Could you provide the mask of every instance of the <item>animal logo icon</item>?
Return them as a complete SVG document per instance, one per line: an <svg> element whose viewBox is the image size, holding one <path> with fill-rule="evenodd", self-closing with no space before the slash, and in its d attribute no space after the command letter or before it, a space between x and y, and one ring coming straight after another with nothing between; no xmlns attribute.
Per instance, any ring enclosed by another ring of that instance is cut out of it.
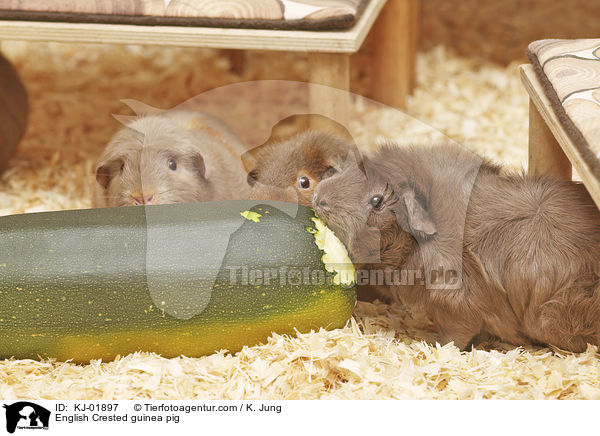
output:
<svg viewBox="0 0 600 436"><path fill-rule="evenodd" d="M9 433L14 433L17 428L32 429L48 429L51 412L43 407L31 402L22 401L8 405L4 405L6 416L6 428Z"/></svg>

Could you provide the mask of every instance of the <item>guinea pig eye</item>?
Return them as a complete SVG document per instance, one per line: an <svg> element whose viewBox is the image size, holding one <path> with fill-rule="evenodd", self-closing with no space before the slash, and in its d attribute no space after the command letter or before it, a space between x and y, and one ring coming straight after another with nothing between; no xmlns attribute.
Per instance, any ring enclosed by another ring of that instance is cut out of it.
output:
<svg viewBox="0 0 600 436"><path fill-rule="evenodd" d="M122 172L124 170L125 164L123 161L120 166L120 171Z"/></svg>
<svg viewBox="0 0 600 436"><path fill-rule="evenodd" d="M169 159L168 162L168 166L171 171L176 171L177 169L177 162L173 159Z"/></svg>
<svg viewBox="0 0 600 436"><path fill-rule="evenodd" d="M383 196L379 195L374 195L369 201L370 205L375 209L379 210L383 208L384 204L384 200Z"/></svg>
<svg viewBox="0 0 600 436"><path fill-rule="evenodd" d="M298 178L298 184L299 188L304 189L309 189L311 185L311 183L310 178L304 175Z"/></svg>

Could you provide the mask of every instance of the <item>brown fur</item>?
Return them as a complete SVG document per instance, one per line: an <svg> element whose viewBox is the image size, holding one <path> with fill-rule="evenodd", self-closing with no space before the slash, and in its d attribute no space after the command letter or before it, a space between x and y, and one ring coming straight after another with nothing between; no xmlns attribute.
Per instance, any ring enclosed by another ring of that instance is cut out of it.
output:
<svg viewBox="0 0 600 436"><path fill-rule="evenodd" d="M109 143L100 158L96 170L97 183L93 203L95 207L105 207L126 206L136 204L159 204L247 198L249 190L245 180L246 176L240 157L245 150L241 142L223 122L207 114L180 110L139 118L118 132ZM175 171L169 169L168 162L172 158L178 164Z"/></svg>
<svg viewBox="0 0 600 436"><path fill-rule="evenodd" d="M549 344L575 352L584 351L587 343L600 345L600 214L582 185L549 178L504 173L496 167L457 147L448 145L440 147L383 148L365 163L365 172L351 165L318 186L314 203L315 209L349 247L354 259L357 253L372 261L374 249L379 246L379 268L419 271L426 278L438 265L449 270L458 267L460 281L434 286L426 281L413 284L389 284L387 290L395 297L415 308L423 310L436 324L443 342L453 341L461 348L465 348L481 336L491 335L515 344ZM383 210L374 210L369 203L369 198L384 191L388 190ZM433 223L436 234L423 234L419 220ZM411 223L411 198L415 198L422 209L415 214Z"/></svg>
<svg viewBox="0 0 600 436"><path fill-rule="evenodd" d="M296 135L282 142L270 143L257 148L253 153L253 161L248 176L248 183L252 184L250 197L254 199L263 199L295 202L305 205L310 205L315 188L322 179L334 173L339 166L341 161L350 153L359 154L355 147L349 142L343 140L329 133L313 131L307 131ZM301 176L307 176L310 180L310 186L307 190L300 187L298 181Z"/></svg>
<svg viewBox="0 0 600 436"><path fill-rule="evenodd" d="M324 117L306 116L294 116L280 122L273 130L270 141L246 154L247 169L249 169L248 182L252 184L250 198L261 200L276 200L297 203L310 206L315 189L322 180L338 171L346 159L357 161L361 159L358 151L349 133L340 125ZM377 298L383 300L389 301L388 296L369 286L358 286L358 299L371 301ZM306 129L314 120L319 121L319 131L308 130L289 136L289 132L296 129L299 120ZM310 189L300 189L298 182L301 176L309 177L311 184ZM289 128L290 123L295 126L294 129Z"/></svg>

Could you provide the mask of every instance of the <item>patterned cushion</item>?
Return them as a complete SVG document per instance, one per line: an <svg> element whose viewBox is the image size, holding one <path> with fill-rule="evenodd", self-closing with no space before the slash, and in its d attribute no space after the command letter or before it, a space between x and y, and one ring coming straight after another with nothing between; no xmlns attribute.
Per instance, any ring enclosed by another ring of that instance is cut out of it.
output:
<svg viewBox="0 0 600 436"><path fill-rule="evenodd" d="M590 39L568 40L548 39L533 42L529 46L528 55L552 105L561 122L586 161L596 176L600 178L600 39Z"/></svg>
<svg viewBox="0 0 600 436"><path fill-rule="evenodd" d="M290 29L308 30L313 29L335 29L351 27L360 16L368 0L121 0L79 0L75 1L61 0L0 0L0 19L8 19L83 22L123 23L153 25L169 25Z"/></svg>

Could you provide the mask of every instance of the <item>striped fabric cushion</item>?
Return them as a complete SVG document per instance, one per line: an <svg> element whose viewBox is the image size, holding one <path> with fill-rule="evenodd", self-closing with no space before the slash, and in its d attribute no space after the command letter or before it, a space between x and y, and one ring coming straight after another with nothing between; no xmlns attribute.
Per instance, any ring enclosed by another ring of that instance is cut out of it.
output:
<svg viewBox="0 0 600 436"><path fill-rule="evenodd" d="M351 27L359 17L368 0L0 0L0 19L8 19L83 22L125 23L153 25L169 25L258 28L311 30L337 29Z"/></svg>

